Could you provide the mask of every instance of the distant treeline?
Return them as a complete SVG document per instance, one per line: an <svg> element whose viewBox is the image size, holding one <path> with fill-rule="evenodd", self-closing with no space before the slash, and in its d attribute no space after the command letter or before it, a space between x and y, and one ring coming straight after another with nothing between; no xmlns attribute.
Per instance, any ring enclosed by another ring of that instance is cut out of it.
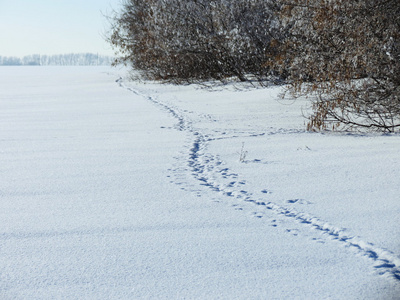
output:
<svg viewBox="0 0 400 300"><path fill-rule="evenodd" d="M87 66L106 65L110 65L113 61L113 57L102 55L90 53L69 53L71 54L49 55L43 55L37 54L25 56L21 58L17 57L12 57L0 56L0 66L40 66L47 66L51 65L58 66Z"/></svg>

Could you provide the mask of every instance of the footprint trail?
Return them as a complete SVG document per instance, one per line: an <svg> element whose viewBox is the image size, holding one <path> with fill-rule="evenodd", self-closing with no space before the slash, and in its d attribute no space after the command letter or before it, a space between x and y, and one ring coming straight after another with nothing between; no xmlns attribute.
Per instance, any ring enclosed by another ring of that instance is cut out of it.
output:
<svg viewBox="0 0 400 300"><path fill-rule="evenodd" d="M310 238L306 235L312 235L311 239L318 243L334 242L349 249L354 253L366 257L371 262L376 274L390 278L400 283L400 258L391 251L377 247L372 243L364 241L360 237L348 235L344 229L337 227L309 214L265 200L246 189L246 180L232 170L217 156L207 152L207 147L212 141L244 136L266 135L262 132L257 133L235 132L228 134L215 133L212 137L208 131L206 135L199 129L194 127L188 113L182 112L179 108L161 101L156 97L125 85L123 79L119 78L116 82L123 88L151 102L174 118L177 122L174 129L188 133L187 144L177 159L177 166L172 170L174 177L172 181L183 189L196 193L201 196L201 188L207 188L216 193L216 201L230 204L236 211L250 211L250 215L262 219L267 216L272 227L278 227L282 224L294 224L290 228L286 228L285 232L297 237ZM287 205L300 204L311 204L307 201L302 199L287 200ZM187 181L188 176L196 180L197 187ZM268 190L264 188L261 192L267 199Z"/></svg>

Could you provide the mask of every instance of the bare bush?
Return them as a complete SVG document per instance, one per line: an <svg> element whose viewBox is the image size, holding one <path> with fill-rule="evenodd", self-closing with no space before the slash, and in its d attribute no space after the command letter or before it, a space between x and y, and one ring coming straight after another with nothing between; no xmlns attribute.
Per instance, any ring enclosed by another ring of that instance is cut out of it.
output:
<svg viewBox="0 0 400 300"><path fill-rule="evenodd" d="M218 1L202 0L189 0L185 1L175 0L166 1L158 0L127 0L123 5L121 13L115 14L111 19L113 26L109 40L120 53L117 63L125 63L140 71L145 78L167 80L178 83L214 79L223 80L229 77L234 77L242 81L246 80L251 75L263 80L270 70L270 66L266 63L275 53L272 41L277 39L279 35L279 29L274 12L276 6L273 1L257 0L222 0Z"/></svg>
<svg viewBox="0 0 400 300"><path fill-rule="evenodd" d="M281 13L282 21L291 31L284 44L284 55L277 59L277 65L289 71L290 90L297 96L306 94L314 96L313 111L307 129L336 129L340 126L358 128L363 127L392 132L400 126L400 2L396 0L359 0L355 1L339 0L310 0L306 2L298 0L286 0Z"/></svg>

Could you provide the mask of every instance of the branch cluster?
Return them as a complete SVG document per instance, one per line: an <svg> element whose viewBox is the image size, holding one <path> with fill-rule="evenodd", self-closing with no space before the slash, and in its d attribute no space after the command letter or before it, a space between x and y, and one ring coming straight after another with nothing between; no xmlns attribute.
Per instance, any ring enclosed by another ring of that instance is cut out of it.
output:
<svg viewBox="0 0 400 300"><path fill-rule="evenodd" d="M124 63L130 65L136 70L140 71L145 78L165 80L178 83L202 81L212 79L223 80L229 77L234 77L245 82L250 74L259 78L267 76L269 69L266 63L274 54L274 48L271 43L275 35L279 36L279 30L273 10L275 6L272 1L258 0L227 0L221 1L199 0L171 0L167 1L157 0L126 0L123 6L122 12L113 16L111 20L113 25L109 40L120 52L118 63Z"/></svg>
<svg viewBox="0 0 400 300"><path fill-rule="evenodd" d="M288 79L291 84L290 88L294 95L314 95L313 110L307 129L316 129L361 127L394 132L400 125L400 2L396 0L308 0L306 5L301 0L286 0L281 13L281 21L290 28L290 34L283 45L284 61L276 64L290 70Z"/></svg>

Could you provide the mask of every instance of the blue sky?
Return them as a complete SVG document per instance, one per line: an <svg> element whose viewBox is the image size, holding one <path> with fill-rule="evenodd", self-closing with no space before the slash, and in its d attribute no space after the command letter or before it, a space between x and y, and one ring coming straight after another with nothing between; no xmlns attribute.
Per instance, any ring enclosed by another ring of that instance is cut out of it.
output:
<svg viewBox="0 0 400 300"><path fill-rule="evenodd" d="M121 6L121 0L0 0L0 56L22 56L32 54L55 54L88 52L112 55L113 53L110 46L105 42L102 36L107 30L108 24L103 15L111 12L112 8L117 9Z"/></svg>

